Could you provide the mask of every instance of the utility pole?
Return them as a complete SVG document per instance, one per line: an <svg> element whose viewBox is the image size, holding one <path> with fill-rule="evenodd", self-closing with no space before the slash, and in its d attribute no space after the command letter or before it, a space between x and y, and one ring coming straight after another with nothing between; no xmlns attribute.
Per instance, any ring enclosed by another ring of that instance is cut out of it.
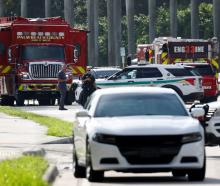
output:
<svg viewBox="0 0 220 186"><path fill-rule="evenodd" d="M64 16L66 21L72 26L74 25L73 20L74 22L73 17L73 0L64 0Z"/></svg>
<svg viewBox="0 0 220 186"><path fill-rule="evenodd" d="M114 25L115 32L114 37L114 43L115 47L114 45L115 53L115 58L114 62L115 61L114 65L117 66L121 66L121 58L120 54L121 40L121 0L115 0L113 1L113 5L114 9L113 7Z"/></svg>
<svg viewBox="0 0 220 186"><path fill-rule="evenodd" d="M200 38L199 37L199 9L198 11L199 5L199 0L191 0L191 38L196 39Z"/></svg>
<svg viewBox="0 0 220 186"><path fill-rule="evenodd" d="M98 60L99 55L98 50L99 46L98 48L98 11L99 7L98 4L98 0L87 0L87 9L88 23L88 27L90 32L88 38L88 56L89 64L93 66L97 66L99 65Z"/></svg>
<svg viewBox="0 0 220 186"><path fill-rule="evenodd" d="M177 0L170 0L170 32L172 37L177 37Z"/></svg>
<svg viewBox="0 0 220 186"><path fill-rule="evenodd" d="M134 23L134 0L126 0L126 6L127 22L128 38L128 54L131 54L132 56L132 58L134 58L135 52L135 39L134 26L135 28Z"/></svg>
<svg viewBox="0 0 220 186"><path fill-rule="evenodd" d="M156 0L148 0L148 4L149 20L149 40L151 44L154 41L156 34L155 35L156 31L155 25L156 21L156 12L155 14L156 8Z"/></svg>
<svg viewBox="0 0 220 186"><path fill-rule="evenodd" d="M108 28L108 66L114 66L115 62L114 62L116 54L115 55L114 42L114 34L115 30L114 25L114 21L113 12L114 14L113 7L113 1L116 1L114 0L107 0L107 12Z"/></svg>
<svg viewBox="0 0 220 186"><path fill-rule="evenodd" d="M2 0L0 0L0 17L3 17L4 15L4 1Z"/></svg>
<svg viewBox="0 0 220 186"><path fill-rule="evenodd" d="M28 17L27 12L27 0L21 0L21 16L24 17Z"/></svg>
<svg viewBox="0 0 220 186"><path fill-rule="evenodd" d="M51 17L51 0L45 0L45 17Z"/></svg>

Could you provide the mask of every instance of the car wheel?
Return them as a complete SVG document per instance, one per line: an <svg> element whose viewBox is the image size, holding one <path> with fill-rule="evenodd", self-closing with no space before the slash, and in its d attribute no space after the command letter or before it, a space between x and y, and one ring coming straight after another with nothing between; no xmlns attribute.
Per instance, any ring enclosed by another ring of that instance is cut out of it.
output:
<svg viewBox="0 0 220 186"><path fill-rule="evenodd" d="M193 169L188 172L188 180L191 181L203 181L205 177L206 167L206 162L204 158L204 160L203 167L200 169Z"/></svg>
<svg viewBox="0 0 220 186"><path fill-rule="evenodd" d="M181 170L173 170L172 173L173 176L176 177L185 177L186 176L186 172L184 172Z"/></svg>
<svg viewBox="0 0 220 186"><path fill-rule="evenodd" d="M82 166L81 167L78 163L77 155L76 157L75 147L73 147L73 171L74 171L73 173L76 178L85 178L86 176L86 168Z"/></svg>
<svg viewBox="0 0 220 186"><path fill-rule="evenodd" d="M89 145L87 145L86 160L86 175L87 179L91 182L99 182L103 181L104 175L104 171L97 171L93 170L91 159L91 155Z"/></svg>

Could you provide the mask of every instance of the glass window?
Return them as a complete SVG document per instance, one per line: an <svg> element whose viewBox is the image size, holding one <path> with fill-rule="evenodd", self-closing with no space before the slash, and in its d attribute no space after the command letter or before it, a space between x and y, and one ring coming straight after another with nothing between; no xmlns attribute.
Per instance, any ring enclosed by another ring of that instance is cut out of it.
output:
<svg viewBox="0 0 220 186"><path fill-rule="evenodd" d="M167 68L165 69L173 75L177 77L190 76L194 76L194 73L191 72L190 69L182 68Z"/></svg>
<svg viewBox="0 0 220 186"><path fill-rule="evenodd" d="M214 72L211 66L212 65L202 65L198 66L195 66L195 70L200 74L203 76L205 75L209 75L213 76L214 74Z"/></svg>
<svg viewBox="0 0 220 186"><path fill-rule="evenodd" d="M112 76L109 78L110 80L113 79L122 79L120 80L129 79L135 79L137 75L137 69L127 68L129 69L123 69L125 70L121 71L114 76Z"/></svg>
<svg viewBox="0 0 220 186"><path fill-rule="evenodd" d="M119 71L120 70L93 70L94 76L97 80L98 77L99 79L104 78L106 78L110 76Z"/></svg>
<svg viewBox="0 0 220 186"><path fill-rule="evenodd" d="M180 101L175 95L171 94L163 94L165 95L157 94L150 94L138 93L136 94L132 93L129 93L125 94L119 94L107 95L103 95L100 99L95 112L95 117L114 117L125 116L148 115L161 115L182 116L186 116L188 115L185 108L184 107Z"/></svg>
<svg viewBox="0 0 220 186"><path fill-rule="evenodd" d="M149 78L158 77L162 77L162 75L160 71L156 68L142 68L141 71L140 77L138 78Z"/></svg>
<svg viewBox="0 0 220 186"><path fill-rule="evenodd" d="M22 60L34 60L45 59L49 59L64 60L64 47L62 46L24 46L22 49Z"/></svg>

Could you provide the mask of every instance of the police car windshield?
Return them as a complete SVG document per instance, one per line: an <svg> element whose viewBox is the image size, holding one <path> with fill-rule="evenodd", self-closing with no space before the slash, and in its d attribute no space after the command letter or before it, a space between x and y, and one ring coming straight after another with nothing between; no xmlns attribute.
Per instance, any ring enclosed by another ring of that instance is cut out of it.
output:
<svg viewBox="0 0 220 186"><path fill-rule="evenodd" d="M64 47L60 46L23 46L22 51L22 60L34 60L47 59L64 60Z"/></svg>
<svg viewBox="0 0 220 186"><path fill-rule="evenodd" d="M119 71L120 70L95 70L93 71L92 72L92 73L96 79L101 78L99 79L104 78L105 78L109 77Z"/></svg>
<svg viewBox="0 0 220 186"><path fill-rule="evenodd" d="M177 97L173 94L148 94L140 93L136 94L132 93L128 93L126 94L121 94L103 95L100 99L95 112L95 117L114 117L127 116L150 115L159 115L180 116L188 116L188 114L186 110L182 104Z"/></svg>

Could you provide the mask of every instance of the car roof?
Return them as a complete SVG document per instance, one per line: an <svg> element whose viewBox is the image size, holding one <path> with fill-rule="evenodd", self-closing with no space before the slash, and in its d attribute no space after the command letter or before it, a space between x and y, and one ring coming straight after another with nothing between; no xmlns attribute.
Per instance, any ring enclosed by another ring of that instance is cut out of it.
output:
<svg viewBox="0 0 220 186"><path fill-rule="evenodd" d="M118 94L136 93L144 93L149 94L147 93L154 94L175 94L177 93L173 90L168 88L156 87L113 87L115 88L98 89L98 90L94 92L99 95Z"/></svg>
<svg viewBox="0 0 220 186"><path fill-rule="evenodd" d="M148 68L155 67L170 68L182 68L180 69L184 68L184 66L180 64L167 64L169 65L165 64L167 65L161 64L149 64L145 65L132 65L125 68Z"/></svg>
<svg viewBox="0 0 220 186"><path fill-rule="evenodd" d="M108 71L108 70L112 71L119 70L117 71L121 70L121 68L115 67L95 67L90 70L99 71Z"/></svg>

